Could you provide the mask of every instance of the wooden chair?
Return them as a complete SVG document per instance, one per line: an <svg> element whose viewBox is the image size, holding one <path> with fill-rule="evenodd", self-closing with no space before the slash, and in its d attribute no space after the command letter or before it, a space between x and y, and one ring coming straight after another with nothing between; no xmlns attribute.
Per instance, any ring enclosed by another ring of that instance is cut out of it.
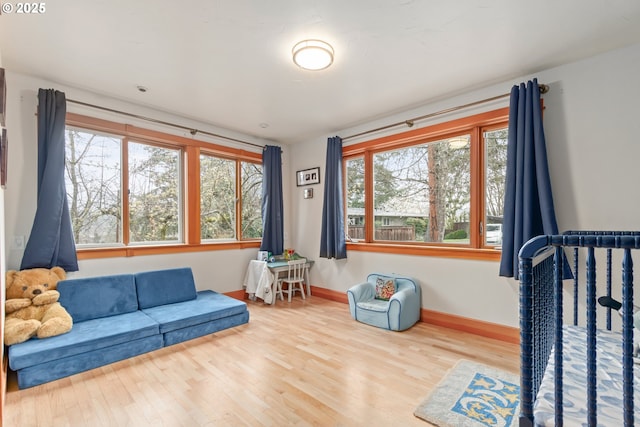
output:
<svg viewBox="0 0 640 427"><path fill-rule="evenodd" d="M288 269L286 278L278 279L278 287L277 292L281 295L285 292L288 296L288 301L291 302L292 294L299 290L303 299L305 299L305 292L304 288L306 264L307 260L303 258L301 259L288 261ZM283 284L287 284L287 288L283 290Z"/></svg>

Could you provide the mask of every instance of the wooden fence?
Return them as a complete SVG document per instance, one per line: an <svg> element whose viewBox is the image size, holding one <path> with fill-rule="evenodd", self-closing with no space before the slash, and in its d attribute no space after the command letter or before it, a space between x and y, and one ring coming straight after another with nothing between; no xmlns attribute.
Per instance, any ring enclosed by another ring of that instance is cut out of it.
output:
<svg viewBox="0 0 640 427"><path fill-rule="evenodd" d="M375 233L374 240L401 241L415 241L415 228L412 226L382 226L375 228ZM348 226L348 234L351 239L364 240L364 226Z"/></svg>

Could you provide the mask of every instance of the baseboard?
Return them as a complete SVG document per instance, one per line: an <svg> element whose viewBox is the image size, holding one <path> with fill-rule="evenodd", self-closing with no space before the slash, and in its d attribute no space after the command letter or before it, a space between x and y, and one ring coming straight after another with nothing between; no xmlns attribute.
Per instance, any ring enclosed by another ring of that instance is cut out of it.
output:
<svg viewBox="0 0 640 427"><path fill-rule="evenodd" d="M240 300L242 301L247 299L247 295L245 291L243 290L235 290L237 291L225 292L224 295L225 295L235 299Z"/></svg>
<svg viewBox="0 0 640 427"><path fill-rule="evenodd" d="M520 329L461 316L424 309L421 309L421 321L431 324L465 332L506 342L516 344L520 343Z"/></svg>
<svg viewBox="0 0 640 427"><path fill-rule="evenodd" d="M427 323L452 329L461 331L510 343L519 344L520 340L520 332L518 328L511 327L456 315L431 310L421 309L421 321ZM311 286L312 295L318 297L348 304L348 300L346 292L340 292L324 288Z"/></svg>
<svg viewBox="0 0 640 427"><path fill-rule="evenodd" d="M348 304L348 298L346 292L339 292L321 287L317 287L312 285L311 288L311 295L338 302Z"/></svg>

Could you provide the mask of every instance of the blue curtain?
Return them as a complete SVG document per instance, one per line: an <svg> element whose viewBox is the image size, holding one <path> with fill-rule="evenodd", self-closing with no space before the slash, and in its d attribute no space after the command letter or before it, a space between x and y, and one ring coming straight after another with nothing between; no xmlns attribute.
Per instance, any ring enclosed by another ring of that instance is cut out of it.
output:
<svg viewBox="0 0 640 427"><path fill-rule="evenodd" d="M38 95L38 152L37 207L34 221L21 264L21 269L41 267L46 268L61 267L66 271L78 271L77 257L68 206L65 184L65 127L66 105L65 94L59 91L40 89Z"/></svg>
<svg viewBox="0 0 640 427"><path fill-rule="evenodd" d="M262 161L263 171L262 194L262 209L263 231L262 241L260 250L270 252L275 255L283 254L283 205L282 182L282 171L281 148L276 146L265 146Z"/></svg>
<svg viewBox="0 0 640 427"><path fill-rule="evenodd" d="M502 251L499 276L519 278L519 265L518 254L520 249L529 239L542 234L558 234L558 229L555 213L546 152L546 145L543 127L539 86L536 79L512 88L510 102L504 210Z"/></svg>
<svg viewBox="0 0 640 427"><path fill-rule="evenodd" d="M324 198L322 220L320 257L341 259L347 258L344 225L342 167L342 141L340 137L336 136L328 139L327 145Z"/></svg>

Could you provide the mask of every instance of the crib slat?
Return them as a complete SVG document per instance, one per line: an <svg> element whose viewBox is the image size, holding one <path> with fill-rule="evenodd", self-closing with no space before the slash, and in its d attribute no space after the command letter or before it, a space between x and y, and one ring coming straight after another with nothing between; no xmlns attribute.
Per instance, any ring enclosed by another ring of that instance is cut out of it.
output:
<svg viewBox="0 0 640 427"><path fill-rule="evenodd" d="M593 247L587 247L586 271L587 327L587 402L588 426L597 426L597 399L596 366L596 263Z"/></svg>
<svg viewBox="0 0 640 427"><path fill-rule="evenodd" d="M536 391L534 388L533 362L534 356L534 337L532 324L533 314L533 292L534 284L532 283L533 273L532 262L530 258L521 262L520 269L520 320L521 342L522 350L520 354L521 358L521 369L532 375L521 375L521 388L520 393L521 405L521 426L527 420L533 420L533 413L532 409Z"/></svg>
<svg viewBox="0 0 640 427"><path fill-rule="evenodd" d="M554 373L556 380L554 395L555 403L555 425L561 427L563 423L563 355L562 351L563 345L563 284L562 280L563 276L563 248L559 246L555 248L554 277L555 321L554 363L556 367Z"/></svg>
<svg viewBox="0 0 640 427"><path fill-rule="evenodd" d="M612 290L612 285L611 281L612 275L612 248L607 248L606 254L607 252L606 279L606 295L611 298ZM611 323L611 308L607 306L606 313L606 327L609 332L612 328Z"/></svg>
<svg viewBox="0 0 640 427"><path fill-rule="evenodd" d="M622 295L623 305L622 309L623 323L623 396L624 418L624 427L634 426L633 378L633 330L633 261L630 249L624 249L622 269Z"/></svg>
<svg viewBox="0 0 640 427"><path fill-rule="evenodd" d="M578 313L579 279L579 270L578 272L579 264L579 251L577 247L574 250L574 268L573 273L574 277L573 284L574 284L573 289L574 293L573 294L573 309L574 317L573 321L574 326L578 325Z"/></svg>

